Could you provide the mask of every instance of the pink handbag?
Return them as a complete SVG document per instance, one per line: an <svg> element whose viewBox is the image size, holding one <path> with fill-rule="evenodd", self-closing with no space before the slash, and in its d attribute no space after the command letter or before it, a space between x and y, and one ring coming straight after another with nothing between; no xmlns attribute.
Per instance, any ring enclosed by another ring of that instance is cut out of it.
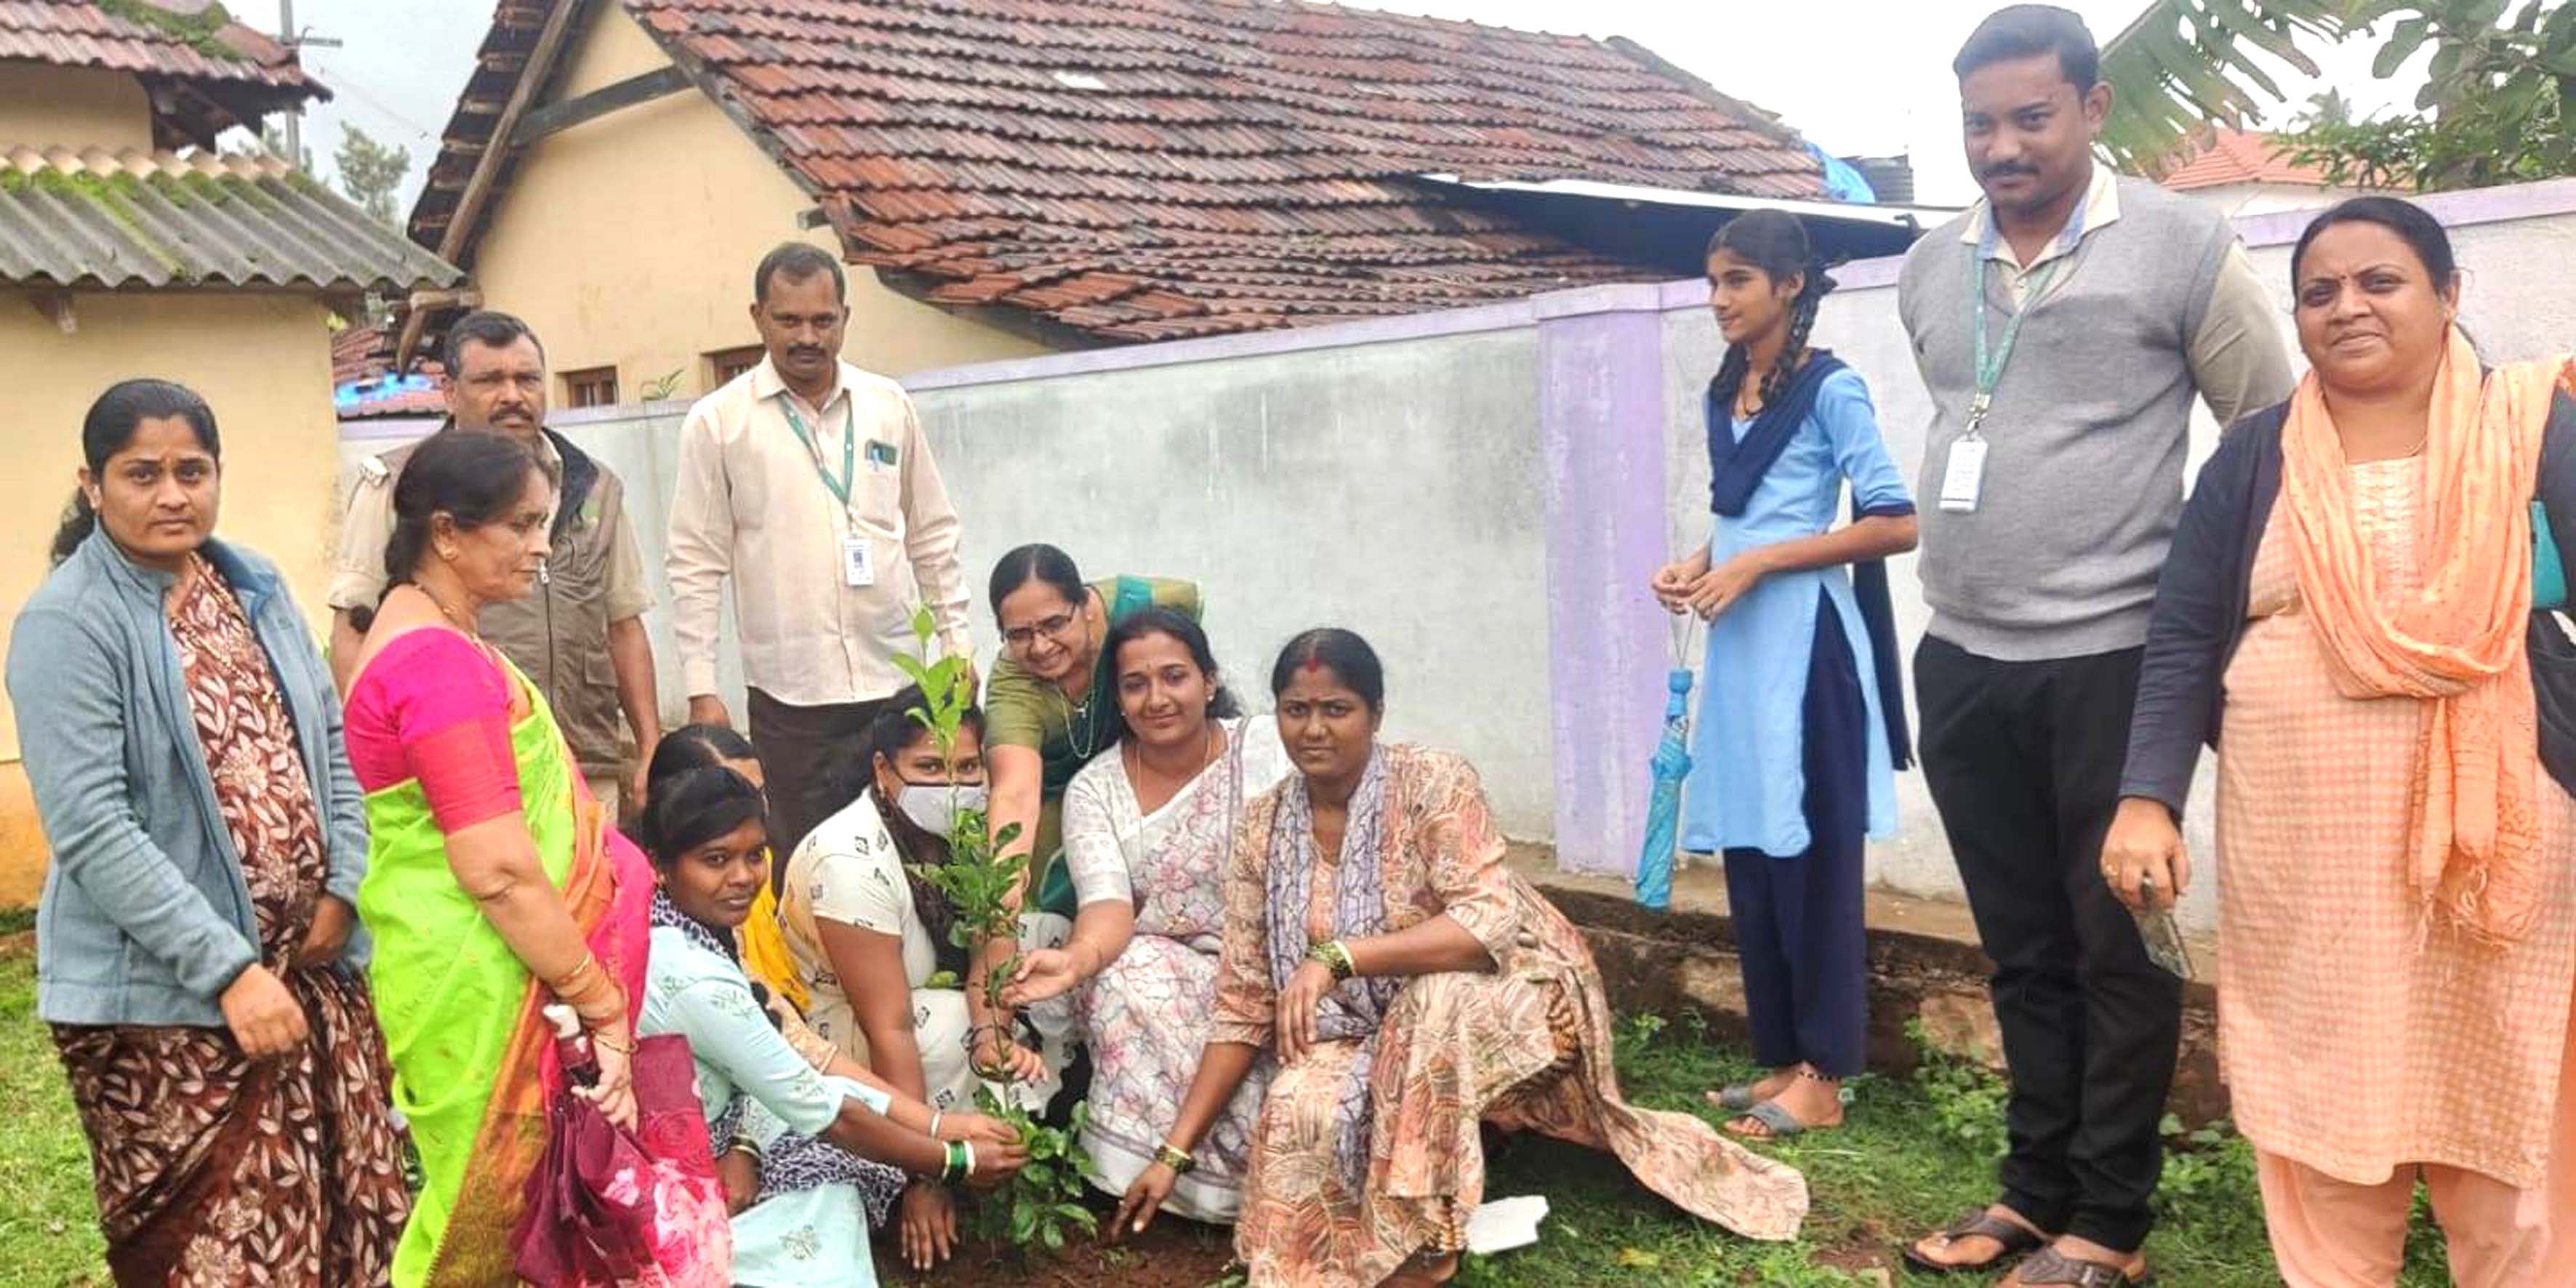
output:
<svg viewBox="0 0 2576 1288"><path fill-rule="evenodd" d="M595 1105L564 1090L549 1107L547 1147L528 1183L522 1216L513 1233L514 1269L534 1288L613 1288L620 1285L722 1288L730 1283L731 1239L727 1202L715 1172L689 1045L679 1034L641 1038L630 1065L639 1123L631 1134L610 1123ZM585 1038L564 1041L563 1064L571 1081L585 1086L596 1078Z"/></svg>

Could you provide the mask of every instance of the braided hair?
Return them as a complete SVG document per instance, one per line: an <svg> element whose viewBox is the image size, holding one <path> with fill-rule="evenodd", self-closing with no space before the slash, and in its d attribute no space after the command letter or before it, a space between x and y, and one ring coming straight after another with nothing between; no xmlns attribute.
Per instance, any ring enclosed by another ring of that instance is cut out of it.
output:
<svg viewBox="0 0 2576 1288"><path fill-rule="evenodd" d="M1790 303L1789 333L1771 369L1762 375L1759 390L1762 405L1769 406L1784 394L1800 367L1823 297L1837 285L1826 271L1828 266L1814 254L1802 224L1794 215L1772 210L1753 210L1736 216L1712 235L1705 257L1714 257L1721 249L1762 271L1775 283L1792 275L1801 276L1801 287ZM1749 372L1750 354L1743 346L1729 345L1709 389L1721 405L1733 408Z"/></svg>

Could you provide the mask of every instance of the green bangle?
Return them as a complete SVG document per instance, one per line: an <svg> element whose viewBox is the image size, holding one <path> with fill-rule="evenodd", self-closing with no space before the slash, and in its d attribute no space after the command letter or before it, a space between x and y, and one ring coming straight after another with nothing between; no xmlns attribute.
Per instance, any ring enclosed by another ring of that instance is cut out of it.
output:
<svg viewBox="0 0 2576 1288"><path fill-rule="evenodd" d="M964 1142L960 1141L943 1142L945 1161L939 1179L943 1184L954 1182L964 1173L968 1166Z"/></svg>
<svg viewBox="0 0 2576 1288"><path fill-rule="evenodd" d="M1348 980L1356 974L1355 963L1346 945L1338 940L1321 940L1312 944L1306 954L1306 958L1326 965L1337 982Z"/></svg>

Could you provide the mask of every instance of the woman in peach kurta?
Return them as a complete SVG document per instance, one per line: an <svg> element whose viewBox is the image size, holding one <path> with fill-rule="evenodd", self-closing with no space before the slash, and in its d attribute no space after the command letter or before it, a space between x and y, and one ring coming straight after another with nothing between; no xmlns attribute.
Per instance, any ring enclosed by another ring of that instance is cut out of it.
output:
<svg viewBox="0 0 2576 1288"><path fill-rule="evenodd" d="M2283 1277L2298 1287L2362 1288L2396 1282L2416 1180L2426 1181L2461 1285L2563 1284L2549 1246L2576 1237L2547 1201L2554 1142L2576 1110L2560 1089L2576 969L2576 800L2539 765L2529 657L2534 490L2561 527L2576 509L2576 406L2551 391L2560 364L2517 364L2486 374L2450 321L2457 283L2438 226L2400 202L2323 216L2294 259L2302 337L2315 370L2286 407L2240 424L2204 478L2173 555L2203 569L2239 567L2240 599L2194 593L2208 574L2169 569L2150 641L2122 813L2105 848L2105 876L2132 904L2163 903L2189 878L2169 822L2190 765L2159 767L2170 730L2219 698L2220 1052L2238 1126L2256 1147L2270 1234ZM2196 652L2201 673L2223 677L2215 695L2158 683L2159 664Z"/></svg>
<svg viewBox="0 0 2576 1288"><path fill-rule="evenodd" d="M1225 885L1224 941L1210 1046L1155 1164L1129 1189L1112 1231L1142 1229L1254 1058L1278 1060L1254 1135L1235 1245L1254 1287L1345 1288L1445 1282L1486 1183L1479 1123L1537 1132L1614 1153L1645 1185L1687 1210L1753 1239L1793 1238L1808 1206L1804 1179L1794 1170L1743 1150L1690 1114L1635 1109L1621 1098L1612 1066L1611 1016L1599 974L1571 923L1503 864L1503 848L1473 768L1450 753L1374 741L1383 690L1374 653L1349 632L1319 631L1293 640L1273 675L1281 735L1300 771L1248 806Z"/></svg>

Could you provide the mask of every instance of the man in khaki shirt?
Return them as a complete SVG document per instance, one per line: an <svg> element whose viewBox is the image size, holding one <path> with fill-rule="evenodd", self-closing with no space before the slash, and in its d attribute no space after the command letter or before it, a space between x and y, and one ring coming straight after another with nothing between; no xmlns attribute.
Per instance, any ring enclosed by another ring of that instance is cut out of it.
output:
<svg viewBox="0 0 2576 1288"><path fill-rule="evenodd" d="M450 328L443 352L449 420L438 432L494 432L531 442L558 486L558 506L551 533L552 549L529 597L486 607L477 626L546 696L593 792L614 814L629 793L640 799L642 771L661 734L653 662L641 615L652 603L619 477L562 436L544 429L547 375L542 347L524 322L507 314L480 310ZM367 460L347 500L328 600L334 612L331 658L338 685L346 692L367 623L388 586L385 550L395 527L392 496L411 447Z"/></svg>
<svg viewBox="0 0 2576 1288"><path fill-rule="evenodd" d="M724 584L730 579L749 696L748 729L767 778L772 846L782 856L843 802L822 799L822 770L853 743L907 681L891 659L918 650L909 625L916 606L927 606L936 624L938 650L971 657L967 591L957 560L960 526L907 394L894 382L839 360L847 315L844 271L833 256L806 243L785 243L758 265L751 314L768 352L765 361L695 404L682 430L668 542L674 625L693 723L732 723L716 691L716 654Z"/></svg>

